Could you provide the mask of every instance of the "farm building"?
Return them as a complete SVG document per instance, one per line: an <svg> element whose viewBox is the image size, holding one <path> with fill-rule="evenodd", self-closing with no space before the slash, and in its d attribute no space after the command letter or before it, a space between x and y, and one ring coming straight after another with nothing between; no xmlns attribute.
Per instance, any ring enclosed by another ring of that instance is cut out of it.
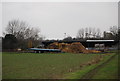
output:
<svg viewBox="0 0 120 81"><path fill-rule="evenodd" d="M108 50L113 50L119 48L117 47L118 41L112 40L86 40L87 46L90 50L91 49L103 50L107 49Z"/></svg>
<svg viewBox="0 0 120 81"><path fill-rule="evenodd" d="M44 52L62 52L77 53L95 53L104 52L106 50L112 50L117 49L117 46L115 46L118 42L119 41L109 40L88 40L84 41L56 41L58 42L54 41L44 41L42 42L44 47L45 48L30 48L30 50L34 50L34 51L39 53Z"/></svg>
<svg viewBox="0 0 120 81"><path fill-rule="evenodd" d="M46 48L49 44L56 42L61 43L68 43L69 44L75 42L79 42L85 47L89 49L91 49L95 47L95 44L104 44L105 48L106 47L112 48L113 47L117 49L117 45L119 42L120 41L110 40L91 40L77 41L73 41L75 40L69 41L65 41L59 40L61 41L44 41L42 42Z"/></svg>

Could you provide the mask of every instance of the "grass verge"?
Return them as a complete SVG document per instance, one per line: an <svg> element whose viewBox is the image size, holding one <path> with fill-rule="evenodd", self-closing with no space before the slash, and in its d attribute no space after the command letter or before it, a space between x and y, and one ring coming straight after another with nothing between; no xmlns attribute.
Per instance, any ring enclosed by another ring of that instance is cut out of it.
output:
<svg viewBox="0 0 120 81"><path fill-rule="evenodd" d="M103 58L102 59L99 63L90 65L91 66L86 66L81 69L81 70L74 72L66 74L65 75L64 79L82 79L84 75L85 75L92 70L98 66L102 64L108 60L108 59L114 55L115 55L115 53L111 53L109 54L103 54ZM88 78L83 78L86 79Z"/></svg>
<svg viewBox="0 0 120 81"><path fill-rule="evenodd" d="M107 63L104 67L100 68L96 74L91 78L94 79L118 79L118 55L117 55Z"/></svg>

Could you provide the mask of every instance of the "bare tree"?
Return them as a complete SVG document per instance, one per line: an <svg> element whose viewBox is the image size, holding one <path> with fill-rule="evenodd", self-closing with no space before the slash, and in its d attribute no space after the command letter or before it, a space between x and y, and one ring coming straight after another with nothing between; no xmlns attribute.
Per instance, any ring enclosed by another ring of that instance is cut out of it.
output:
<svg viewBox="0 0 120 81"><path fill-rule="evenodd" d="M24 46L26 44L26 48L28 44L27 43L29 41L31 41L35 43L34 45L37 45L39 41L40 39L41 41L42 37L40 37L40 30L39 29L30 27L25 21L14 20L10 21L9 22L6 29L7 33L10 34L14 35L19 41L19 46ZM38 41L38 42L34 42L37 41Z"/></svg>
<svg viewBox="0 0 120 81"><path fill-rule="evenodd" d="M85 38L88 38L88 28L86 26L85 31Z"/></svg>
<svg viewBox="0 0 120 81"><path fill-rule="evenodd" d="M79 30L77 34L77 38L84 38L84 29L83 28L79 29Z"/></svg>
<svg viewBox="0 0 120 81"><path fill-rule="evenodd" d="M111 26L110 28L110 32L111 31L113 35L118 34L118 27L116 26Z"/></svg>
<svg viewBox="0 0 120 81"><path fill-rule="evenodd" d="M18 39L27 39L31 38L34 39L38 39L39 37L40 30L36 28L31 28L25 21L13 20L11 22L10 20L7 26L6 30L8 34L11 34L16 35L14 36Z"/></svg>
<svg viewBox="0 0 120 81"><path fill-rule="evenodd" d="M92 34L94 38L96 37L96 33L97 33L95 28L92 28Z"/></svg>
<svg viewBox="0 0 120 81"><path fill-rule="evenodd" d="M119 27L115 26L111 26L110 29L109 29L112 34L111 37L112 39L116 40L120 39L118 38L119 36Z"/></svg>
<svg viewBox="0 0 120 81"><path fill-rule="evenodd" d="M77 34L77 38L85 38L83 37L87 38L91 38L89 37L96 38L100 38L101 34L99 27L98 29L90 27L88 28L82 29L84 28L79 29L78 33Z"/></svg>
<svg viewBox="0 0 120 81"><path fill-rule="evenodd" d="M92 34L92 28L90 26L88 29L88 39Z"/></svg>
<svg viewBox="0 0 120 81"><path fill-rule="evenodd" d="M20 39L24 39L24 35L27 28L30 27L25 23L27 22L16 20L11 20L10 22L9 20L6 30L8 34L10 34L14 35L16 38Z"/></svg>
<svg viewBox="0 0 120 81"><path fill-rule="evenodd" d="M96 33L97 31L96 36L96 38L100 38L101 36L101 32L99 28L97 28Z"/></svg>

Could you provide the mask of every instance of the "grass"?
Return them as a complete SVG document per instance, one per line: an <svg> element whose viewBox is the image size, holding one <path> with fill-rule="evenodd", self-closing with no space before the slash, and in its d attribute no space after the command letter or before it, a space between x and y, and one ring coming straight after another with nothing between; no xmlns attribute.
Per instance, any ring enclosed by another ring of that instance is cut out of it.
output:
<svg viewBox="0 0 120 81"><path fill-rule="evenodd" d="M78 71L71 73L65 74L64 80L65 79L81 79L81 77L87 73L92 69L94 69L96 65L91 65L93 66L87 66Z"/></svg>
<svg viewBox="0 0 120 81"><path fill-rule="evenodd" d="M99 63L90 65L91 66L86 66L80 70L77 71L72 73L69 73L65 75L65 79L80 79L85 75L91 70L95 68L99 65L103 64L105 62L111 57L115 54L103 54L104 57L102 59ZM105 76L104 74L103 76ZM86 79L87 79L87 78L86 77ZM104 79L104 78L103 77L103 79Z"/></svg>
<svg viewBox="0 0 120 81"><path fill-rule="evenodd" d="M62 53L55 53L57 54L49 53L38 54L32 53L12 53L4 52L2 55L2 63L3 61L2 70L3 73L2 78L5 79L47 79L64 78L67 74L67 78L69 75L69 80L72 77L72 78L76 78L80 77L96 66L96 64L95 63L93 67L92 65L89 67L82 67L81 69L80 65L83 64L87 63L96 58L100 56L99 54L80 54ZM106 55L107 54L103 54L101 55L105 56L104 59L110 57L108 56L113 56L110 54ZM71 73L76 75L74 77L68 74L72 74Z"/></svg>
<svg viewBox="0 0 120 81"><path fill-rule="evenodd" d="M104 67L100 68L98 72L94 75L92 79L118 79L118 55L117 55L107 63Z"/></svg>

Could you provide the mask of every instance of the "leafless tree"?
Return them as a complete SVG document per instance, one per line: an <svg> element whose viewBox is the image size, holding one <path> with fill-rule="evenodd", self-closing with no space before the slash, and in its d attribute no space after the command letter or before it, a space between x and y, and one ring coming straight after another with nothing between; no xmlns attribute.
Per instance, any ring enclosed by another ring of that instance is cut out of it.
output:
<svg viewBox="0 0 120 81"><path fill-rule="evenodd" d="M88 28L86 26L85 31L85 38L88 38Z"/></svg>
<svg viewBox="0 0 120 81"><path fill-rule="evenodd" d="M10 20L7 26L6 31L8 34L13 34L19 41L19 43L21 46L25 44L26 43L28 43L26 42L30 40L33 41L37 41L43 38L41 37L40 36L40 30L36 28L30 27L30 25L29 25L24 21L15 20L11 20L11 22Z"/></svg>
<svg viewBox="0 0 120 81"><path fill-rule="evenodd" d="M99 28L97 28L96 33L96 37L99 38L101 37L101 32Z"/></svg>
<svg viewBox="0 0 120 81"><path fill-rule="evenodd" d="M92 34L94 38L96 37L96 33L97 33L95 28L92 28Z"/></svg>
<svg viewBox="0 0 120 81"><path fill-rule="evenodd" d="M113 35L118 34L118 27L116 26L111 26L110 28L110 32L111 31Z"/></svg>
<svg viewBox="0 0 120 81"><path fill-rule="evenodd" d="M99 28L95 29L97 28L88 27L90 28L88 28L82 29L84 28L79 29L77 36L77 38L85 38L83 37L88 38L92 37L97 38L101 36L101 33Z"/></svg>
<svg viewBox="0 0 120 81"><path fill-rule="evenodd" d="M88 36L89 38L92 34L92 28L90 26L88 29Z"/></svg>
<svg viewBox="0 0 120 81"><path fill-rule="evenodd" d="M28 27L30 27L25 23L27 22L16 20L12 20L10 21L9 21L7 26L6 31L8 34L13 34L16 38L20 39L24 39L25 32Z"/></svg>
<svg viewBox="0 0 120 81"><path fill-rule="evenodd" d="M39 37L40 30L36 28L31 28L25 21L13 20L11 21L9 21L9 22L6 29L7 33L15 35L16 38L21 39L27 39L31 38L34 39L38 39Z"/></svg>
<svg viewBox="0 0 120 81"><path fill-rule="evenodd" d="M83 28L79 29L79 30L77 34L77 38L84 38L84 29Z"/></svg>

